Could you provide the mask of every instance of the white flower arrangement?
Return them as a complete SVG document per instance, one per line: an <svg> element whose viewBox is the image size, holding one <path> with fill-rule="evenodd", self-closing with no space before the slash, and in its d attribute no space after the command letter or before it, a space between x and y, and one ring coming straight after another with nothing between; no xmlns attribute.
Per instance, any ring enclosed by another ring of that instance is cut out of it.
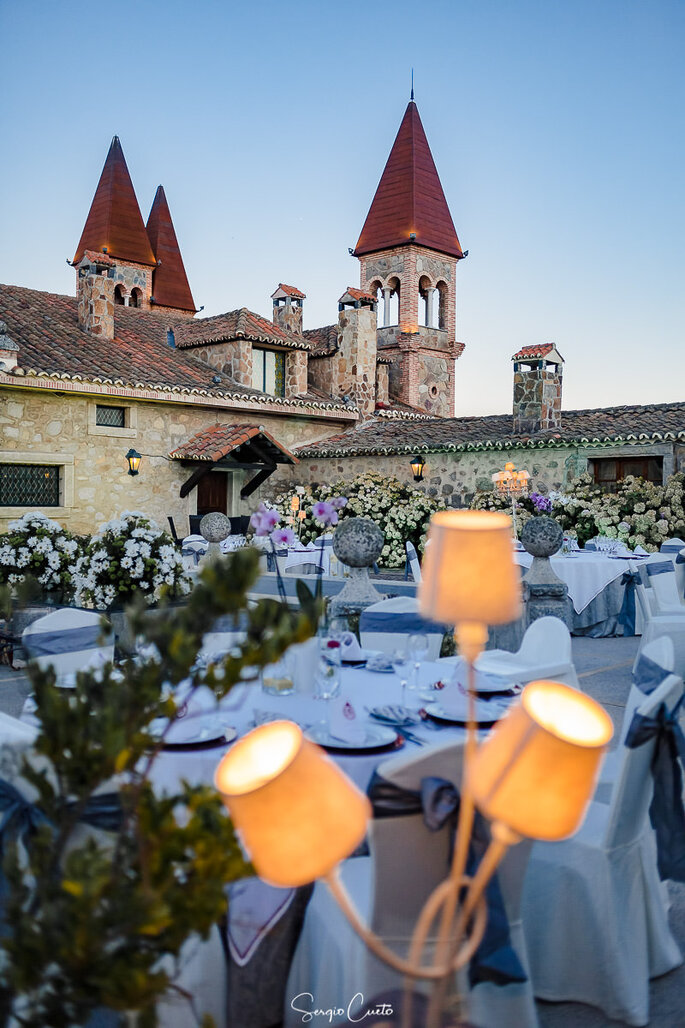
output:
<svg viewBox="0 0 685 1028"><path fill-rule="evenodd" d="M140 512L124 512L121 516L102 525L74 566L73 575L77 603L82 606L108 609L114 605L128 603L137 592L144 594L149 605L156 602L163 593L174 598L187 594L192 585L183 564L181 553L176 549L170 536L153 521Z"/></svg>
<svg viewBox="0 0 685 1028"><path fill-rule="evenodd" d="M30 577L37 581L47 596L52 596L61 602L71 599L73 592L72 566L82 549L83 541L67 531L58 523L39 511L32 511L9 523L8 532L0 535L0 582L16 585Z"/></svg>
<svg viewBox="0 0 685 1028"><path fill-rule="evenodd" d="M405 542L410 540L422 553L430 517L437 511L446 508L442 501L429 497L421 490L375 472L370 471L360 475L351 481L298 486L295 490L300 500L300 510L307 510L307 516L301 520L291 510L292 490L278 494L268 506L276 509L286 524L292 524L303 543L315 540L324 531L329 532L331 527L323 527L310 512L315 503L328 501L339 496L347 497L347 504L337 511L339 520L356 516L368 517L378 525L385 535L385 543L378 562L385 567L403 567L406 559Z"/></svg>

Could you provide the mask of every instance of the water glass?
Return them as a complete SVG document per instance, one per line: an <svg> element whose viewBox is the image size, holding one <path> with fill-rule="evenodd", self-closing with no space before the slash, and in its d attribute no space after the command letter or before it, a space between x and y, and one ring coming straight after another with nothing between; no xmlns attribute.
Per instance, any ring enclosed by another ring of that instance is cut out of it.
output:
<svg viewBox="0 0 685 1028"><path fill-rule="evenodd" d="M408 677L412 662L410 654L405 650L396 650L392 655L391 660L395 673L400 677L401 695L401 702L403 707L409 707L408 682Z"/></svg>
<svg viewBox="0 0 685 1028"><path fill-rule="evenodd" d="M340 692L341 673L339 664L332 663L323 655L318 665L315 682L315 697L325 701L325 724L328 730L330 726L330 700Z"/></svg>
<svg viewBox="0 0 685 1028"><path fill-rule="evenodd" d="M429 645L428 636L424 633L420 632L409 635L407 646L410 656L414 663L413 672L412 688L418 693L419 687L419 675L421 663L427 656Z"/></svg>
<svg viewBox="0 0 685 1028"><path fill-rule="evenodd" d="M264 667L260 674L262 691L270 695L282 696L291 695L294 691L294 684L293 663L292 656L286 652L276 663Z"/></svg>

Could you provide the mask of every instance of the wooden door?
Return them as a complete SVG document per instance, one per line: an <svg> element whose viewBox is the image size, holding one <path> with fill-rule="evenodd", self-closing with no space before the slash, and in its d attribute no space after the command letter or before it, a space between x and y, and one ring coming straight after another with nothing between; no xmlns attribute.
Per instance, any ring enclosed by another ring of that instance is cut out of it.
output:
<svg viewBox="0 0 685 1028"><path fill-rule="evenodd" d="M197 484L197 514L201 516L211 512L219 512L227 515L227 487L229 475L223 472L211 471L204 475Z"/></svg>

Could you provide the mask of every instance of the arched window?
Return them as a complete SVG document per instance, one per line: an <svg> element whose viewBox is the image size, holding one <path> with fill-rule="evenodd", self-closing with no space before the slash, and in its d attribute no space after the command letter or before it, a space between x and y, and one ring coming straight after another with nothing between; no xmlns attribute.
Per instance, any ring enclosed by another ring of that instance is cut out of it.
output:
<svg viewBox="0 0 685 1028"><path fill-rule="evenodd" d="M119 284L115 287L114 294L114 301L115 305L125 305L125 290L123 285Z"/></svg>
<svg viewBox="0 0 685 1028"><path fill-rule="evenodd" d="M138 308L142 307L142 291L138 288L134 288L131 292L129 306Z"/></svg>
<svg viewBox="0 0 685 1028"><path fill-rule="evenodd" d="M383 290L380 281L374 280L369 287L369 292L376 298L377 308L377 324L379 328L386 324L385 317L385 307Z"/></svg>
<svg viewBox="0 0 685 1028"><path fill-rule="evenodd" d="M419 281L418 300L418 326L433 327L430 308L429 291L432 289L430 281L426 276L422 276Z"/></svg>
<svg viewBox="0 0 685 1028"><path fill-rule="evenodd" d="M447 284L443 281L439 281L437 284L435 308L436 306L435 317L435 326L442 330L447 330L447 307L448 289Z"/></svg>
<svg viewBox="0 0 685 1028"><path fill-rule="evenodd" d="M389 301L388 317L383 323L387 325L395 325L399 324L400 288L400 283L398 278L393 278L388 281L388 287L391 291Z"/></svg>

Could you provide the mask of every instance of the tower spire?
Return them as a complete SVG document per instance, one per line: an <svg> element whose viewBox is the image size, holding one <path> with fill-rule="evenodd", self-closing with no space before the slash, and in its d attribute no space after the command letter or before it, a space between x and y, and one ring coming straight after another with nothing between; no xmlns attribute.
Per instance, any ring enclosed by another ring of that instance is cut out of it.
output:
<svg viewBox="0 0 685 1028"><path fill-rule="evenodd" d="M107 253L110 257L150 266L154 265L155 261L118 136L114 135L73 261L77 264L85 250Z"/></svg>
<svg viewBox="0 0 685 1028"><path fill-rule="evenodd" d="M414 102L414 70L412 66L411 73L411 91L410 100Z"/></svg>
<svg viewBox="0 0 685 1028"><path fill-rule="evenodd" d="M146 227L148 236L158 265L153 272L152 290L155 306L162 306L195 313L196 310L186 274L184 265L163 186L161 184L157 189Z"/></svg>

